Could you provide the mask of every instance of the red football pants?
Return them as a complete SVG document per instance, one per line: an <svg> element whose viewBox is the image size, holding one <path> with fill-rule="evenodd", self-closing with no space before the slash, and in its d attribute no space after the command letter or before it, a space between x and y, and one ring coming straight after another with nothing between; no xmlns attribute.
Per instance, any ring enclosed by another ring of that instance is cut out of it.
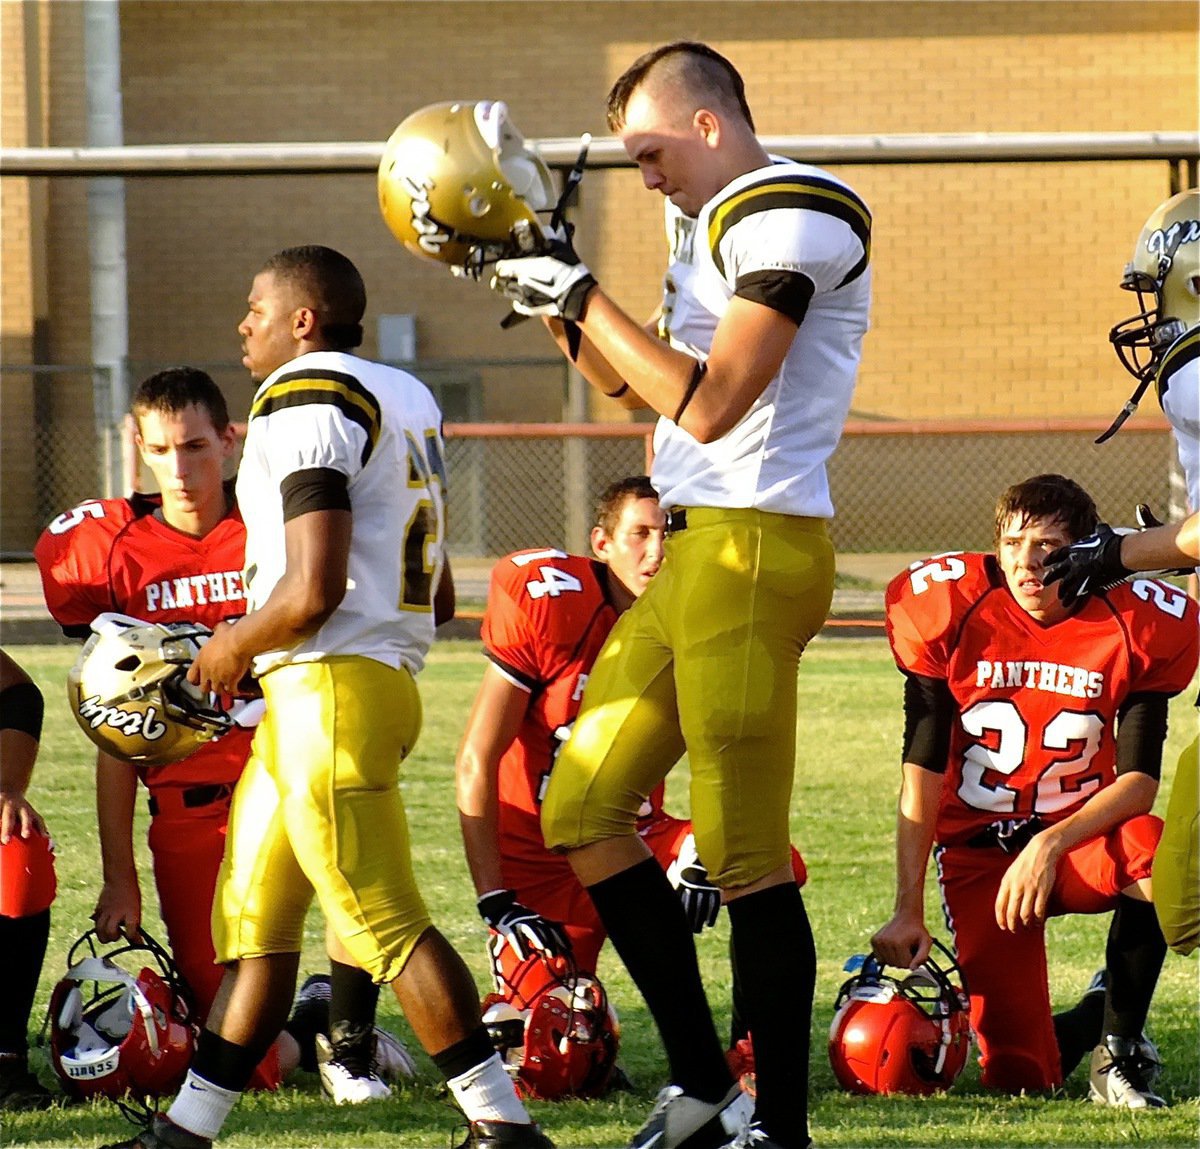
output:
<svg viewBox="0 0 1200 1149"><path fill-rule="evenodd" d="M1054 1089L1062 1083L1061 1063L1053 1026L1043 923L1009 932L1000 928L995 919L995 903L1001 880L1014 858L997 848L941 847L936 853L945 911L969 993L971 1024L978 1041L984 1086L1011 1093ZM1148 875L1162 827L1161 818L1146 814L1130 819L1104 836L1079 845L1061 859L1047 911L1049 917L1075 913L1098 914L1114 910L1118 893Z"/></svg>
<svg viewBox="0 0 1200 1149"><path fill-rule="evenodd" d="M228 797L198 808L184 808L177 788L154 788L159 811L150 821L149 841L160 908L174 962L193 992L197 1009L197 1022L203 1025L226 970L216 962L211 933L211 913L217 876L224 850L229 801ZM276 1043L258 1065L247 1089L276 1091L282 1079Z"/></svg>

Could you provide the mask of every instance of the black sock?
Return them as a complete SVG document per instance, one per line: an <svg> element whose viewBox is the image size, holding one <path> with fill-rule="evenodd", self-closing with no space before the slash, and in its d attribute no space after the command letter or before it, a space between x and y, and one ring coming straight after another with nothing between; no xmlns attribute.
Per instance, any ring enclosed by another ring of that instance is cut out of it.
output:
<svg viewBox="0 0 1200 1149"><path fill-rule="evenodd" d="M201 1031L195 1055L190 1068L200 1077L214 1085L233 1092L243 1092L255 1069L270 1046L270 1042L261 1048L255 1049L233 1043L206 1029Z"/></svg>
<svg viewBox="0 0 1200 1149"><path fill-rule="evenodd" d="M741 976L737 961L736 950L731 936L729 948L732 977L731 1000L730 1049L736 1046L739 1041L747 1037L749 1030L744 1018L744 1010L741 986Z"/></svg>
<svg viewBox="0 0 1200 1149"><path fill-rule="evenodd" d="M318 1069L315 1040L318 1033L329 1034L329 1001L315 998L301 1003L293 1012L283 1027L296 1041L300 1050L299 1068L314 1074Z"/></svg>
<svg viewBox="0 0 1200 1149"><path fill-rule="evenodd" d="M1108 990L1105 996L1103 1034L1136 1040L1141 1036L1167 949L1166 943L1152 903L1139 901L1121 894L1111 923L1106 949L1106 962L1108 974Z"/></svg>
<svg viewBox="0 0 1200 1149"><path fill-rule="evenodd" d="M0 953L4 954L8 972L4 992L4 1006L0 1011L0 1052L25 1054L28 1047L28 1024L46 949L50 925L50 911L48 907L39 913L19 918L0 916Z"/></svg>
<svg viewBox="0 0 1200 1149"><path fill-rule="evenodd" d="M484 1026L480 1026L464 1038L445 1049L431 1055L433 1062L447 1081L456 1078L491 1058L496 1052Z"/></svg>
<svg viewBox="0 0 1200 1149"><path fill-rule="evenodd" d="M380 990L369 975L359 967L346 964L330 959L331 976L329 1010L329 1037L334 1044L362 1045L368 1056L374 1047L366 1048L373 1035L376 1010Z"/></svg>
<svg viewBox="0 0 1200 1149"><path fill-rule="evenodd" d="M700 977L693 938L680 901L657 860L652 857L587 888L615 948L641 992L656 1023L668 1057L672 1081L691 1096L710 1103L720 1100L730 1089L732 1081Z"/></svg>
<svg viewBox="0 0 1200 1149"><path fill-rule="evenodd" d="M812 1006L816 975L816 957L813 936L799 888L791 881L731 900L728 905L735 959L740 981L744 1020L750 1031L755 1055L756 1093L755 1117L767 1134L784 1149L803 1149L808 1143L808 1075Z"/></svg>
<svg viewBox="0 0 1200 1149"><path fill-rule="evenodd" d="M1070 1075L1083 1059L1102 1040L1105 993L1092 993L1085 995L1073 1008L1054 1015L1052 1019L1060 1055L1062 1075L1064 1079Z"/></svg>

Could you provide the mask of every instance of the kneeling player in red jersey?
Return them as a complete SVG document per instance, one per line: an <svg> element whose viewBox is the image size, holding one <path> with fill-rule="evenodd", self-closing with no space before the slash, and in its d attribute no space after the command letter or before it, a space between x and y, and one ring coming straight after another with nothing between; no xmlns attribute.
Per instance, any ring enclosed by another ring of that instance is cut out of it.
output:
<svg viewBox="0 0 1200 1149"><path fill-rule="evenodd" d="M132 401L140 456L159 485L161 495L85 501L51 521L34 548L49 610L68 636L87 637L91 620L112 610L151 622L198 622L210 627L245 614L243 575L246 529L223 471L236 446L223 393L204 371L181 366L155 374L141 383ZM136 935L143 914L133 846L134 805L140 778L149 791L149 841L160 908L174 960L195 995L201 1024L220 984L224 968L215 963L210 921L215 883L223 853L232 791L247 761L253 730L238 728L167 766L138 767L100 751L96 776L103 882L93 917L100 940ZM331 1027L327 1017L356 1019L350 1027L372 1046L376 987L331 937L333 996L314 980L287 1028L259 1066L252 1087L272 1090L297 1063L316 1071L315 1037ZM389 1087L374 1075L374 1047L359 1059L360 1071L337 1076L335 1100L352 1102L387 1095Z"/></svg>
<svg viewBox="0 0 1200 1149"><path fill-rule="evenodd" d="M521 962L530 953L561 954L569 947L578 969L593 972L606 934L595 908L564 855L546 849L540 823L540 805L559 747L569 734L592 665L617 618L639 597L661 566L665 517L648 477L636 476L613 483L601 494L590 539L596 557L573 556L557 550L527 550L504 557L493 569L482 633L488 662L457 757L458 804L467 857L477 891L479 912L489 926L497 993L511 998ZM661 783L643 805L637 830L675 884L695 933L714 923L722 900L697 856L690 823L665 813ZM805 876L800 854L793 849L793 868L801 885ZM534 994L526 976L521 987L526 998Z"/></svg>
<svg viewBox="0 0 1200 1149"><path fill-rule="evenodd" d="M1097 530L1098 514L1089 494L1060 475L1041 475L1007 489L996 506L994 555L953 553L916 564L891 582L886 596L889 639L905 681L906 732L898 823L896 914L872 939L876 956L891 965L916 968L931 949L923 907L925 867L933 844L944 905L968 987L985 1086L1011 1092L1054 1089L1091 1049L1090 1095L1099 1103L1135 1108L1164 1104L1151 1088L1156 1068L1141 1034L1167 947L1151 902L1150 873L1163 823L1150 812L1157 793L1169 698L1186 688L1198 664L1197 604L1171 585L1146 578L1118 586L1068 610L1044 579L1046 555ZM1051 1016L1044 929L1050 915L1113 912L1104 971L1091 998L1064 1015Z"/></svg>

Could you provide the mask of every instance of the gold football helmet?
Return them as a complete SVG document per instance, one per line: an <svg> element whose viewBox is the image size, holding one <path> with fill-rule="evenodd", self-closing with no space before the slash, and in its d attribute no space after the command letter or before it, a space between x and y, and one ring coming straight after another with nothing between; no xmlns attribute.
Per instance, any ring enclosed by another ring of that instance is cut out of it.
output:
<svg viewBox="0 0 1200 1149"><path fill-rule="evenodd" d="M555 204L554 182L547 167L508 119L506 104L496 101L438 103L419 109L401 122L387 142L378 172L377 183L381 213L391 232L411 253L475 275L486 262L522 251L514 231L532 228L534 237L542 234L535 212L551 210Z"/></svg>
<svg viewBox="0 0 1200 1149"><path fill-rule="evenodd" d="M1127 264L1120 287L1137 293L1140 313L1115 326L1109 336L1123 365L1138 379L1154 369L1166 350L1185 331L1200 322L1200 191L1192 188L1166 200L1149 217L1138 238L1132 260Z"/></svg>
<svg viewBox="0 0 1200 1149"><path fill-rule="evenodd" d="M157 624L108 612L91 623L93 632L68 674L68 697L73 715L86 735L101 749L118 758L145 766L161 765L180 760L232 728L235 722L214 700L187 681L186 674L203 641L212 634L206 626L189 623Z"/></svg>

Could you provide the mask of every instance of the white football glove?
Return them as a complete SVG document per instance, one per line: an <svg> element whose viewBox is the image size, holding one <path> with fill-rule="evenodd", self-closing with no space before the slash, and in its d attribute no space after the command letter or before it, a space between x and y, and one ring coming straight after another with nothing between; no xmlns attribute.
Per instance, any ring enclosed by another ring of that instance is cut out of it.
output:
<svg viewBox="0 0 1200 1149"><path fill-rule="evenodd" d="M679 894L685 913L693 932L699 935L705 927L714 925L721 906L721 890L710 882L706 868L698 857L694 835L689 833L681 844L678 855L667 870L668 879Z"/></svg>
<svg viewBox="0 0 1200 1149"><path fill-rule="evenodd" d="M511 301L514 311L522 315L556 317L575 322L582 317L587 297L598 282L568 242L551 235L544 251L539 254L499 260L496 264L490 288Z"/></svg>

